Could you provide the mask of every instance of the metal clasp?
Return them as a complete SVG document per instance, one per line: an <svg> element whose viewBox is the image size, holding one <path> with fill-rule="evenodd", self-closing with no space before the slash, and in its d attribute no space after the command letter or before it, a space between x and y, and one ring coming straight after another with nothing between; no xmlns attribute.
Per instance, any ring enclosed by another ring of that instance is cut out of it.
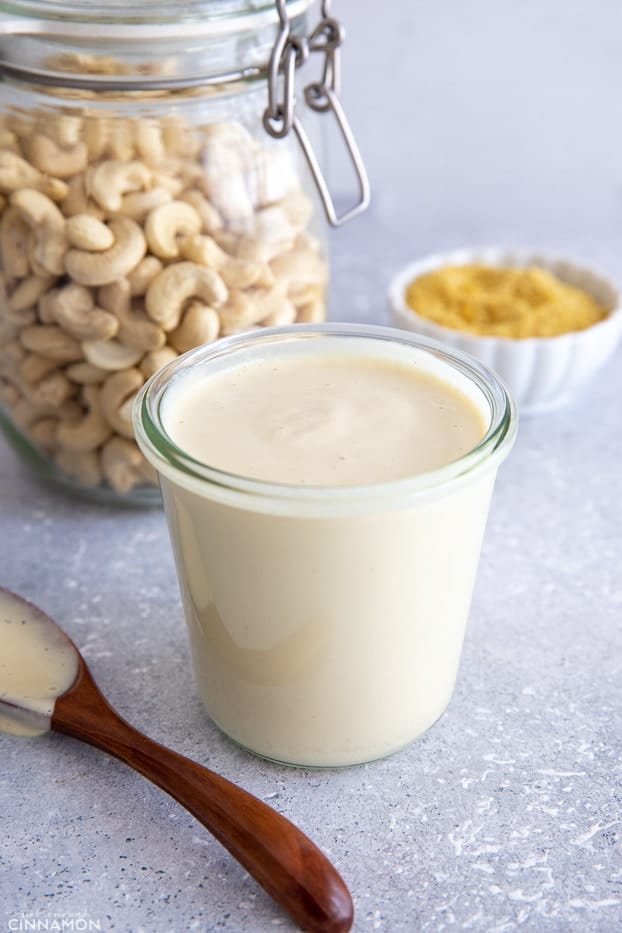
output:
<svg viewBox="0 0 622 933"><path fill-rule="evenodd" d="M330 13L330 0L322 0L320 21L308 37L292 36L286 0L275 0L280 23L268 70L268 104L263 119L264 128L274 138L284 138L293 129L296 134L320 195L328 221L334 227L340 226L366 209L370 201L369 181L360 152L339 98L340 84L340 52L345 36L342 25ZM332 113L354 171L358 189L358 198L354 205L338 216L327 181L301 120L295 113L295 72L314 52L324 56L321 79L305 86L303 91L306 104L317 113ZM278 97L282 78L282 96Z"/></svg>

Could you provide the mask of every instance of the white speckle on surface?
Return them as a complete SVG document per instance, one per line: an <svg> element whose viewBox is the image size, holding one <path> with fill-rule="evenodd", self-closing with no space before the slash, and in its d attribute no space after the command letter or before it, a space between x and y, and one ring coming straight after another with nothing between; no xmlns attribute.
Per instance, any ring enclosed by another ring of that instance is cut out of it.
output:
<svg viewBox="0 0 622 933"><path fill-rule="evenodd" d="M604 832L614 826L619 825L622 821L618 820L612 821L612 822L602 825L598 823L592 826L585 832L579 835L577 838L570 840L570 844L576 846L590 849L593 849L593 838L599 833Z"/></svg>
<svg viewBox="0 0 622 933"><path fill-rule="evenodd" d="M611 907L620 905L622 900L613 898L604 899L596 901L590 901L578 898L572 898L569 902L570 906L583 910L597 910L604 907Z"/></svg>
<svg viewBox="0 0 622 933"><path fill-rule="evenodd" d="M546 776L557 777L584 776L586 771L562 771L551 769L536 769L536 773Z"/></svg>

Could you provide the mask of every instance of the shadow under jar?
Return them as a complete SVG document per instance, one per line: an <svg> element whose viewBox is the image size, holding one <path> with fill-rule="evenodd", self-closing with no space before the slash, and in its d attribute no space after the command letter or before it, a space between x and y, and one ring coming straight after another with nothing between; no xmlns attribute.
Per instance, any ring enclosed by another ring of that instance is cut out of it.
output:
<svg viewBox="0 0 622 933"><path fill-rule="evenodd" d="M127 3L111 0L98 6L84 0L66 3L19 0L0 19L0 422L9 442L41 475L89 498L140 504L159 503L156 475L135 444L131 422L132 402L145 381L162 366L189 349L248 328L324 320L327 279L324 214L309 164L309 146L316 153L318 117L305 113L291 125L307 129L272 138L265 111L283 86L281 61L275 57L275 39L286 34L285 48L304 48L309 0L275 4L270 0L221 2L166 3L144 0L127 12Z"/></svg>

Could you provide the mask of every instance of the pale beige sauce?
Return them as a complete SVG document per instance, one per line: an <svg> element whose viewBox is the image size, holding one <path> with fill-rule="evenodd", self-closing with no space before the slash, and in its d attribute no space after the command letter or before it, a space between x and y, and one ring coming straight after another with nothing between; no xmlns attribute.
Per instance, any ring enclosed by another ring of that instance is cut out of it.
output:
<svg viewBox="0 0 622 933"><path fill-rule="evenodd" d="M34 607L0 589L0 730L22 736L33 736L49 731L55 700L73 685L78 671L78 655L71 643L56 625Z"/></svg>
<svg viewBox="0 0 622 933"><path fill-rule="evenodd" d="M367 512L349 511L342 502L317 514L266 496L223 496L218 484L189 481L183 472L158 466L192 645L193 660L200 694L212 719L242 745L277 761L318 766L346 765L388 755L426 730L446 708L453 686L495 471L471 470L455 488L384 506L381 496ZM482 439L491 413L483 397L433 355L395 358L393 348L376 341L369 353L358 353L356 341L340 353L324 352L320 341L296 353L276 353L234 364L221 360L217 371L182 374L167 390L161 413L163 424L180 447L204 463L250 477L310 486L354 486L400 479L447 464L473 448Z"/></svg>
<svg viewBox="0 0 622 933"><path fill-rule="evenodd" d="M259 480L313 486L351 486L380 483L407 478L445 465L472 450L485 434L486 426L480 409L457 389L436 376L400 362L359 356L309 354L304 357L258 360L227 369L200 381L182 378L168 395L163 421L174 443L195 459L221 470Z"/></svg>

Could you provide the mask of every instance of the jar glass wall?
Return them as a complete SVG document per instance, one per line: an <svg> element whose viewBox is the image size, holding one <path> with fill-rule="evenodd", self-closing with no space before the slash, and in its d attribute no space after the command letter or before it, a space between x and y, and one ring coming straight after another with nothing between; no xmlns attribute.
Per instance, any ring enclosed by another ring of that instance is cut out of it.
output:
<svg viewBox="0 0 622 933"><path fill-rule="evenodd" d="M267 2L250 14L244 4L211 4L212 22L205 22L206 3L188 4L184 23L153 24L154 4L142 4L145 20L125 27L125 43L114 42L114 31L124 16L117 4L107 7L109 42L94 38L93 8L72 4L74 37L54 35L59 21L49 20L49 34L18 36L0 44L5 76L0 88L0 426L12 444L41 474L92 497L139 503L159 501L155 476L134 442L130 413L134 397L153 372L189 348L250 328L324 319L327 273L323 218L307 168L292 135L278 141L267 136L262 122L267 96L265 76L256 63L267 59L275 33L276 10ZM21 3L27 14L41 4ZM294 28L302 28L301 3Z"/></svg>

